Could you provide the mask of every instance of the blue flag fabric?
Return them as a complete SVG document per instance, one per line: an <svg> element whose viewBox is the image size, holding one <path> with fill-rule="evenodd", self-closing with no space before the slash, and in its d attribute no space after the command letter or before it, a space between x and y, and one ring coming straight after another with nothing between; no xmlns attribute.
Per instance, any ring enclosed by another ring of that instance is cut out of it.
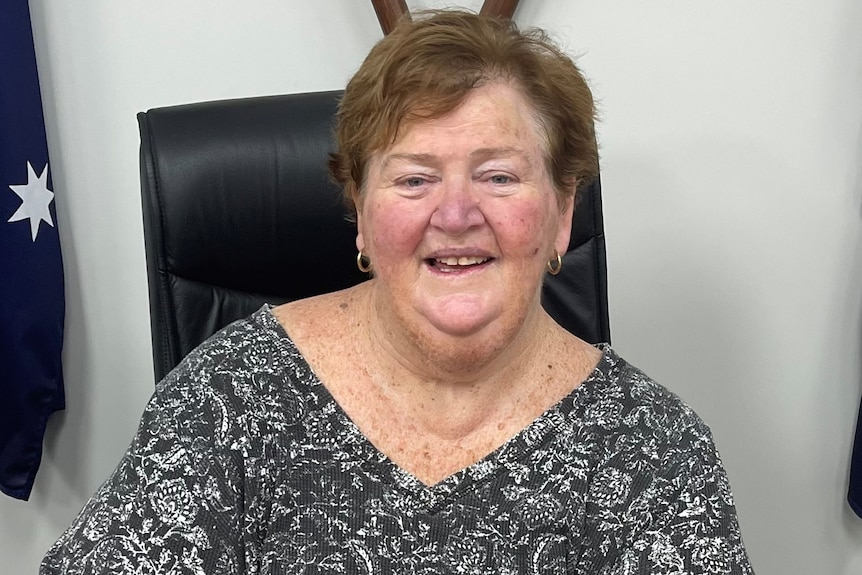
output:
<svg viewBox="0 0 862 575"><path fill-rule="evenodd" d="M857 421L857 426L851 460L850 482L848 492L848 502L855 513L862 519L862 405L860 405L859 415Z"/></svg>
<svg viewBox="0 0 862 575"><path fill-rule="evenodd" d="M4 0L0 6L0 491L16 498L28 500L41 461L43 436L49 415L65 406L61 365L64 318L64 295L62 262L54 207L40 90L27 0Z"/></svg>

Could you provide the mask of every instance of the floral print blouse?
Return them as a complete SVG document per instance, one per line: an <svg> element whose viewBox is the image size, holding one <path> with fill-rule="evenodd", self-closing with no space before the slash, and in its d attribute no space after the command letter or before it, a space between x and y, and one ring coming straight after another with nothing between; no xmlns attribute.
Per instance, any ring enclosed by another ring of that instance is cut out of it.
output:
<svg viewBox="0 0 862 575"><path fill-rule="evenodd" d="M42 560L41 575L140 574L202 575L207 574L570 574L591 575L752 574L742 542L728 482L707 427L689 407L606 347L595 371L569 395L489 456L430 487L398 468L363 436L322 384L266 306L247 319L232 324L194 351L157 386L132 444L114 472Z"/></svg>

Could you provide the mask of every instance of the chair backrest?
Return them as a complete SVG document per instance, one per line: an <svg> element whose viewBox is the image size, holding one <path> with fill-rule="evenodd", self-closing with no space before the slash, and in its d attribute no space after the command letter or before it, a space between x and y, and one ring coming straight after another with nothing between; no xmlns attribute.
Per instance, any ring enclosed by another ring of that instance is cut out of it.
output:
<svg viewBox="0 0 862 575"><path fill-rule="evenodd" d="M332 122L341 92L334 91L209 102L153 109L138 115L141 138L140 160L144 227L155 374L159 381L191 350L231 321L247 316L266 302L276 304L348 287L368 278L355 267L355 225L349 222L338 190L327 175L327 159L333 145ZM548 277L543 290L543 304L561 325L589 342L609 341L605 254L599 181L580 191L571 243L560 275Z"/></svg>

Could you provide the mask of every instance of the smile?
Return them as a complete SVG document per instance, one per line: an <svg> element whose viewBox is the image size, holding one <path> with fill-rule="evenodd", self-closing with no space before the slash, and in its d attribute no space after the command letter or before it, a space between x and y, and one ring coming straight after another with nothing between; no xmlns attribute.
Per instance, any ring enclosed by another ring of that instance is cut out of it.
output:
<svg viewBox="0 0 862 575"><path fill-rule="evenodd" d="M453 257L430 258L427 260L428 264L440 271L448 273L455 272L482 265L492 260L494 258L475 256L463 256L457 257Z"/></svg>

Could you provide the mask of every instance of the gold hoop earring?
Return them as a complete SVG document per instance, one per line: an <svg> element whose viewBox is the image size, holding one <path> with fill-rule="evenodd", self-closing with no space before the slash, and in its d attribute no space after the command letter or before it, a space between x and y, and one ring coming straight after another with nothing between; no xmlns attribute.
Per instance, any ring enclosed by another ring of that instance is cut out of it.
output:
<svg viewBox="0 0 862 575"><path fill-rule="evenodd" d="M359 251L356 258L356 264L359 270L364 273L370 273L373 267L370 259L362 253L362 250Z"/></svg>
<svg viewBox="0 0 862 575"><path fill-rule="evenodd" d="M551 259L547 262L546 266L548 271L551 275L557 275L560 271L562 267L562 260L560 254L554 249L555 259Z"/></svg>

